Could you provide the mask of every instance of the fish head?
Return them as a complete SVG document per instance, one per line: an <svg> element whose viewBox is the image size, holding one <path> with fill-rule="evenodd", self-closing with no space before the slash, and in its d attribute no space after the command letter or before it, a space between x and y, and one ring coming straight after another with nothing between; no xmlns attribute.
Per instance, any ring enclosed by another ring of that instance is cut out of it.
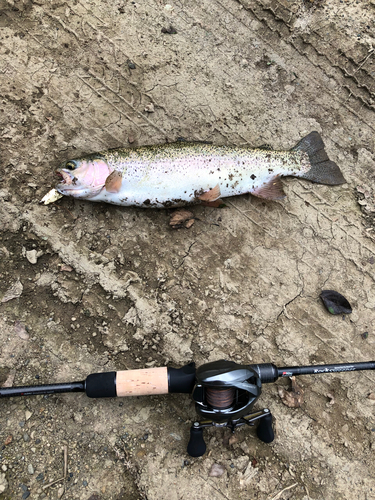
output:
<svg viewBox="0 0 375 500"><path fill-rule="evenodd" d="M112 171L105 160L100 157L92 157L88 158L76 159L63 162L55 172L60 178L59 182L55 185L56 190L62 195L85 199L88 199L98 195L105 185L105 181Z"/></svg>

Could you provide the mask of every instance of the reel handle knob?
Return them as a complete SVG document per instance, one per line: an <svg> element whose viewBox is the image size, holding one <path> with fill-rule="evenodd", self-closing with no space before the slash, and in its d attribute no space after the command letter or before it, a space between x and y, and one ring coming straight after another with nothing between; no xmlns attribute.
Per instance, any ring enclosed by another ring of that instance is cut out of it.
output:
<svg viewBox="0 0 375 500"><path fill-rule="evenodd" d="M257 435L260 440L266 443L271 443L274 439L274 433L272 425L272 414L267 409L268 413L265 416L261 418L259 424L257 428Z"/></svg>
<svg viewBox="0 0 375 500"><path fill-rule="evenodd" d="M188 454L192 457L199 457L203 455L206 451L206 446L205 442L203 438L203 428L200 428L198 423L194 423L190 430L190 439L188 444L187 449Z"/></svg>

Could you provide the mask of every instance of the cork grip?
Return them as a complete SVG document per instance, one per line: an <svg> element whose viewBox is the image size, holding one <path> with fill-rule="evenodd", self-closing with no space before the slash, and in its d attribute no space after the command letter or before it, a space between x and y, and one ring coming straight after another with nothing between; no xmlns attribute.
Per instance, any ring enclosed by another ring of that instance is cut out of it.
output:
<svg viewBox="0 0 375 500"><path fill-rule="evenodd" d="M116 375L116 393L118 397L129 396L134 396L158 394L164 394L168 393L168 374L167 367L163 367L159 368L155 368L135 370L119 371Z"/></svg>

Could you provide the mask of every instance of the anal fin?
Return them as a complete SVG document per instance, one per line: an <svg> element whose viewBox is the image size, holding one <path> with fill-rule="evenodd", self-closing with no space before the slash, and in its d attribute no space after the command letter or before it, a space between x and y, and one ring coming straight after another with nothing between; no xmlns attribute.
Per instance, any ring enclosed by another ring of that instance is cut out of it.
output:
<svg viewBox="0 0 375 500"><path fill-rule="evenodd" d="M276 200L284 198L286 196L283 187L280 176L273 178L268 182L250 193L258 197L270 200Z"/></svg>

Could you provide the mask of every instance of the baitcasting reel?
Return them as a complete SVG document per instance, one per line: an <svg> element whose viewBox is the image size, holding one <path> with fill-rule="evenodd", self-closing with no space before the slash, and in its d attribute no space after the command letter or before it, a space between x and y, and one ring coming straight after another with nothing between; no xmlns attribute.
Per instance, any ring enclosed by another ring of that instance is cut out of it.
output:
<svg viewBox="0 0 375 500"><path fill-rule="evenodd" d="M375 361L366 362L278 368L273 364L269 363L246 365L241 365L231 361L221 360L202 365L196 370L194 362L178 369L167 367L90 374L84 381L35 386L0 388L0 397L22 396L68 392L85 392L87 396L92 398L152 395L171 393L192 393L198 415L206 420L193 423L190 432L190 440L186 451L193 457L202 456L207 449L202 435L204 427L229 427L233 432L238 427L244 425L253 425L258 420L257 437L265 443L273 442L272 415L268 409L251 412L252 408L260 395L262 383L274 382L280 377L289 377L299 375L324 374L338 372L366 370L375 370Z"/></svg>
<svg viewBox="0 0 375 500"><path fill-rule="evenodd" d="M261 393L261 380L259 374L252 366L240 365L232 361L220 360L200 366L196 372L196 384L192 395L198 415L208 420L193 423L190 432L190 439L187 449L190 456L195 457L202 456L207 449L203 438L203 428L208 427L229 427L233 433L236 428L245 425L253 426L255 421L260 421L257 430L257 435L263 442L268 443L273 442L274 434L272 427L272 415L268 409L255 412L250 411Z"/></svg>

